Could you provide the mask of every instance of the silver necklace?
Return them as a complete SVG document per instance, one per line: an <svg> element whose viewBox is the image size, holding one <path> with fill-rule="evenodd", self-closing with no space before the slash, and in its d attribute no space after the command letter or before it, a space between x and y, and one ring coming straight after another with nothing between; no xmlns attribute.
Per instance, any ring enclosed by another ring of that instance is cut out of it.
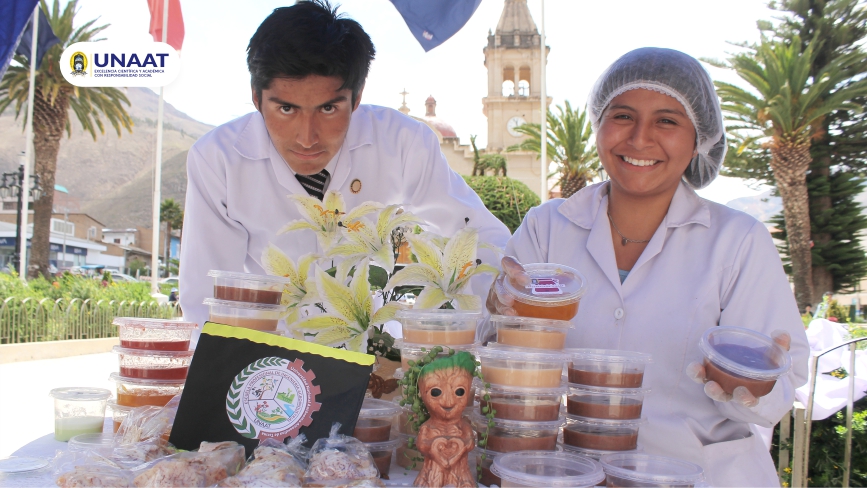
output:
<svg viewBox="0 0 867 488"><path fill-rule="evenodd" d="M610 214L610 209L607 213L610 222L618 234L621 238L621 243L623 247L628 243L648 243L650 239L646 240L640 240L630 239L624 236L613 221L613 220Z"/></svg>

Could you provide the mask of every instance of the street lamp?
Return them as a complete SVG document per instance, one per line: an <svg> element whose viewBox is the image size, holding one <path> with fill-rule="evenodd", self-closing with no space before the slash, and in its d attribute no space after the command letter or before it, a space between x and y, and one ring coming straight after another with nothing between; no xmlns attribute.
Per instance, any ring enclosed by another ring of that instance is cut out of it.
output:
<svg viewBox="0 0 867 488"><path fill-rule="evenodd" d="M26 240L26 229L22 229L22 214L24 202L24 191L22 191L22 184L24 181L24 165L20 164L18 172L6 173L2 173L2 182L0 182L0 197L5 198L17 195L18 202L16 229L16 239L15 252L13 256L13 269L19 269L19 263L22 250L22 246ZM40 184L40 179L38 175L30 176L32 184L28 192L35 201L42 197L43 190Z"/></svg>

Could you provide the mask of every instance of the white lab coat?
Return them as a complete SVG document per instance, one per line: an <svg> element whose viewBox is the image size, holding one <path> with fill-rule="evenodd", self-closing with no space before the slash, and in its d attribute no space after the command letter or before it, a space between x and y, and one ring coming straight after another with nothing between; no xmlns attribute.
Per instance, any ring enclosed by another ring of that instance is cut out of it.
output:
<svg viewBox="0 0 867 488"><path fill-rule="evenodd" d="M806 383L808 346L794 297L774 245L764 225L748 215L702 199L683 182L677 189L665 218L622 285L619 278L607 212L607 182L585 188L567 200L557 199L531 210L507 245L507 253L526 263L543 262L558 263L577 268L590 282L567 340L567 347L619 349L647 352L654 356L643 383L652 388L642 410L648 421L640 428L639 445L648 453L675 457L701 465L711 486L779 486L772 460L761 440L750 432L749 423L771 427L792 407L794 388ZM703 359L697 343L707 328L719 325L747 327L769 335L777 328L791 333L792 369L755 408L713 401L684 372L687 365Z"/></svg>
<svg viewBox="0 0 867 488"><path fill-rule="evenodd" d="M181 292L180 299L185 318L201 325L208 319L208 308L202 304L204 298L213 296L213 278L206 276L210 269L266 274L260 262L262 251L272 242L294 260L307 252L324 253L311 230L295 231L278 236L277 231L290 221L303 218L295 204L287 196L293 194L307 194L272 143L260 112L254 112L216 128L197 141L189 151L187 164L188 178L180 271ZM479 229L479 241L504 247L510 235L508 228L487 210L480 199L461 177L450 169L440 149L436 135L425 125L392 109L362 105L354 112L328 189L341 192L349 209L368 200L387 204L400 204L430 224L427 229L448 237L468 225ZM493 277L473 281L474 292L484 297ZM493 252L480 249L479 258L491 264L499 264ZM355 179L361 180L361 190L356 194L349 189Z"/></svg>

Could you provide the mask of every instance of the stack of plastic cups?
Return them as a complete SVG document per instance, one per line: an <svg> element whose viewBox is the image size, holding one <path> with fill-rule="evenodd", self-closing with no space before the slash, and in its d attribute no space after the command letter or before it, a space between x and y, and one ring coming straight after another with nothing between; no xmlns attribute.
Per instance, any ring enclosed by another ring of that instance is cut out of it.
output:
<svg viewBox="0 0 867 488"><path fill-rule="evenodd" d="M433 347L440 346L444 349L437 356L448 356L451 350L468 352L474 355L478 346L476 342L476 330L482 317L481 312L454 310L420 310L411 309L398 311L395 317L402 325L402 339L398 344L401 351L401 370L396 376L406 371L410 364L430 352ZM420 463L413 464L413 459L422 457L418 451L409 448L409 442L417 433L409 423L409 406L404 406L397 425L398 444L396 461L398 465L407 469L420 469ZM470 399L464 415L468 417L471 412L474 396L473 392L467 392ZM395 398L395 402L399 402L400 398Z"/></svg>
<svg viewBox="0 0 867 488"><path fill-rule="evenodd" d="M402 409L392 402L370 398L365 398L354 429L353 436L365 444L372 456L381 476L388 479L393 454L400 442L398 438L397 423Z"/></svg>
<svg viewBox="0 0 867 488"><path fill-rule="evenodd" d="M640 425L645 421L641 416L644 398L651 389L643 387L645 369L651 358L649 354L627 351L591 349L567 349L571 361L568 367L569 391L567 398L567 425L563 431L563 447L568 451L584 455L598 460L608 453L628 451L633 452L638 449L637 443Z"/></svg>
<svg viewBox="0 0 867 488"><path fill-rule="evenodd" d="M286 311L287 305L282 304L283 289L291 283L290 279L282 277L215 270L210 270L208 276L214 277L214 298L205 298L204 303L210 307L209 321L216 323L267 332L275 332L281 315Z"/></svg>
<svg viewBox="0 0 867 488"><path fill-rule="evenodd" d="M112 349L118 356L120 371L111 374L110 379L116 382L117 398L108 404L112 411L114 430L116 432L123 420L129 413L132 408L143 406L163 406L176 395L182 392L194 351L189 350L192 332L198 327L195 323L172 319L160 319L129 317L116 317L112 324L117 326L120 344Z"/></svg>

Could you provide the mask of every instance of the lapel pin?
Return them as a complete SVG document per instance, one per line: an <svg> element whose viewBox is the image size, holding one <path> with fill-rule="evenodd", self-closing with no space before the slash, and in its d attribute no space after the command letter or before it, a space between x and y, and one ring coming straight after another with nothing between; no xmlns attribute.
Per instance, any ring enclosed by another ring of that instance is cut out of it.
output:
<svg viewBox="0 0 867 488"><path fill-rule="evenodd" d="M351 182L350 186L350 190L353 194L357 194L361 191L362 187L362 183L361 180L356 178Z"/></svg>

